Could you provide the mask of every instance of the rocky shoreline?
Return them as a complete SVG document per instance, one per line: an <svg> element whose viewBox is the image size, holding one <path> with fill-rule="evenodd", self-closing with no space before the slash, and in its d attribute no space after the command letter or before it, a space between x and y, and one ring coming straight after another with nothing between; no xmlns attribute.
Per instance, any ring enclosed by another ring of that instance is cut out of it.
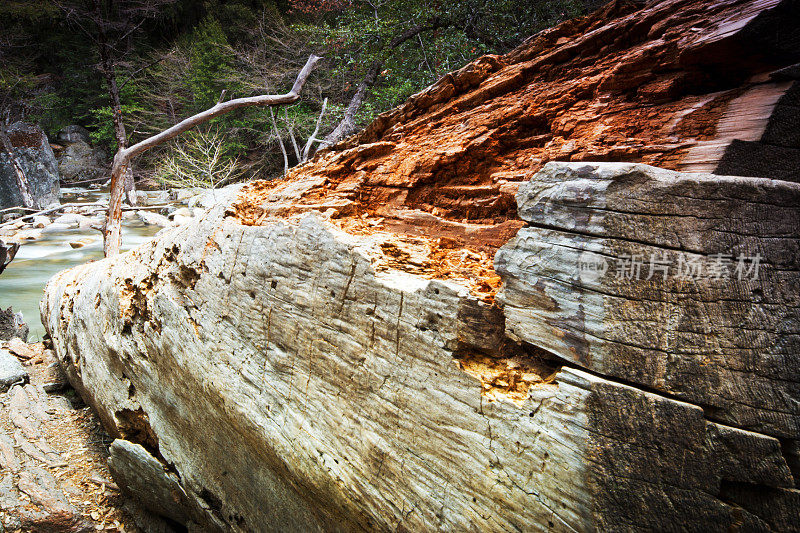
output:
<svg viewBox="0 0 800 533"><path fill-rule="evenodd" d="M73 248L79 248L99 239L107 205L103 199L95 202L78 202L55 205L43 211L31 214L9 213L4 214L0 223L0 241L10 244L22 244L42 239L51 234L70 232L75 232L77 238L69 243ZM139 191L138 196L139 202L137 206L124 208L123 220L161 228L184 225L201 216L214 197L214 191L195 189L172 189L160 191Z"/></svg>
<svg viewBox="0 0 800 533"><path fill-rule="evenodd" d="M137 522L146 527L161 522L150 520L138 505L121 494L107 467L109 438L93 411L81 401L60 370L52 350L41 343L27 344L17 337L0 344L0 532L44 532L73 533L95 531L140 532Z"/></svg>

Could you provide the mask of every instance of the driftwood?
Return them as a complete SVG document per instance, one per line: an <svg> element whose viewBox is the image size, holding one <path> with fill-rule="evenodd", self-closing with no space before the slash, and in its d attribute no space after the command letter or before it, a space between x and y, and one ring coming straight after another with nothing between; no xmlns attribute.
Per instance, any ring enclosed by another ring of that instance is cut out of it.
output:
<svg viewBox="0 0 800 533"><path fill-rule="evenodd" d="M111 179L111 194L103 232L104 240L104 255L109 256L118 253L120 244L122 200L124 192L123 179L132 158L189 130L214 118L240 108L259 106L269 106L293 103L298 99L302 88L316 64L321 58L312 54L299 74L291 90L284 95L263 95L245 98L239 98L223 102L222 97L218 103L206 111L196 114L161 132L129 147L119 149L114 158Z"/></svg>

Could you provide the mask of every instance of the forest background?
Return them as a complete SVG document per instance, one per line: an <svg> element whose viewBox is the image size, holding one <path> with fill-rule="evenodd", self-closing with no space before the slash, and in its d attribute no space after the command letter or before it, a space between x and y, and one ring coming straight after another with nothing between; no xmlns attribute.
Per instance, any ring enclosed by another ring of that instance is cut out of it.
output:
<svg viewBox="0 0 800 533"><path fill-rule="evenodd" d="M135 163L137 181L175 185L200 185L210 172L216 185L238 179L275 178L304 159L303 149L319 123L318 133L309 153L350 133L450 72L484 54L505 54L531 35L559 22L588 12L600 3L596 0L461 0L37 0L4 0L0 5L0 120L5 126L19 119L39 124L52 138L62 127L76 123L89 129L94 145L113 155L121 132L115 131L112 80L118 97L119 118L128 146L215 104L225 90L225 98L285 93L311 53L323 56L296 103L280 108L250 108L217 118L197 130L147 153Z"/></svg>

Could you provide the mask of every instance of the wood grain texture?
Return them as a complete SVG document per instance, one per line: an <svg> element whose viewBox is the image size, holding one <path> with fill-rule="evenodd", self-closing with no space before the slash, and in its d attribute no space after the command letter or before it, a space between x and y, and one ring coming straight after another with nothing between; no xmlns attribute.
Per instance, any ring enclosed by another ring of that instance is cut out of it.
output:
<svg viewBox="0 0 800 533"><path fill-rule="evenodd" d="M752 431L796 439L800 430L800 330L800 274L800 186L793 183L733 177L683 174L633 164L550 164L519 191L520 216L530 224L496 255L495 265L505 284L502 294L508 332L515 337L546 349L563 359L600 373L657 390L705 407L710 418ZM729 266L730 277L717 279L711 272L719 254L733 258L761 255L758 280L746 275L739 281L734 264ZM578 266L585 253L609 266L603 277L579 276ZM620 261L637 256L643 261L639 279L618 278ZM699 278L677 276L677 265L681 258L701 264L704 270ZM648 280L651 257L665 258L671 267L666 279L659 270Z"/></svg>
<svg viewBox="0 0 800 533"><path fill-rule="evenodd" d="M131 252L66 271L50 281L42 306L43 318L71 381L99 412L112 435L141 445L174 472L188 500L185 511L171 510L171 516L189 516L203 527L242 531L438 531L584 531L618 529L725 530L740 525L767 528L760 515L731 505L720 495L732 480L791 492L794 480L777 438L710 421L701 407L566 365L559 368L506 337L503 313L471 296L465 286L395 270L376 271L388 234L350 235L313 215L245 227L228 216L230 199L196 224L163 232L158 239ZM498 382L480 382L474 360L499 369L515 365L527 374L552 379L532 382L521 400L505 396ZM147 478L148 472L129 472L130 479Z"/></svg>

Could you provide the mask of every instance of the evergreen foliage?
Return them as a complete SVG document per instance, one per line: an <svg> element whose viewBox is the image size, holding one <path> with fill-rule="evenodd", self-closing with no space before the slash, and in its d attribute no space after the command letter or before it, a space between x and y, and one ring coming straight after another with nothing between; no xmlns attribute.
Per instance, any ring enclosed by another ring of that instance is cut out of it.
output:
<svg viewBox="0 0 800 533"><path fill-rule="evenodd" d="M216 120L197 133L220 142L219 159L222 166L234 160L248 176L268 177L282 174L283 162L278 142L287 146L291 164L296 164L291 137L302 146L311 133L326 97L330 101L322 122L321 137L333 130L358 87L376 64L380 67L354 120L359 126L481 54L506 52L530 35L557 22L586 13L598 0L466 0L450 2L435 0L178 0L165 6L124 43L124 59L116 64L125 127L131 144L175 123L180 119L214 105L224 89L228 98L286 91L310 52L326 57L309 82L300 101L287 109L275 109L279 136L275 136L267 109L244 110ZM22 118L39 123L51 136L68 123L77 123L89 127L94 141L113 153L115 142L108 93L98 70L99 56L93 44L70 25L56 0L6 0L0 3L0 21L5 29L0 41L0 120L11 121ZM174 144L154 150L138 167L139 173L154 173L160 160L178 155L181 146ZM416 27L423 28L412 37L395 44L404 33ZM112 10L115 1L104 0Z"/></svg>

